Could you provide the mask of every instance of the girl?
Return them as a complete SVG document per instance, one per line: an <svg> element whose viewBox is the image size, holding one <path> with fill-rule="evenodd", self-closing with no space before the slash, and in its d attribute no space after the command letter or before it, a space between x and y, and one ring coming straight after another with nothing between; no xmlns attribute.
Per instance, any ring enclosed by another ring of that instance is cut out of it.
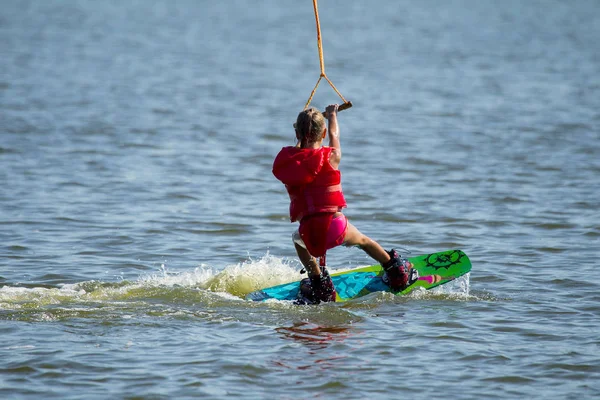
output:
<svg viewBox="0 0 600 400"><path fill-rule="evenodd" d="M335 301L336 295L333 283L325 267L325 251L339 245L358 246L382 265L387 275L387 281L393 291L402 290L418 278L418 272L413 269L408 261L400 257L393 249L387 253L379 244L362 233L348 221L341 211L346 205L341 185L341 174L338 168L341 158L341 149L337 119L338 104L327 106L325 114L328 120L329 134L329 146L323 146L323 141L327 135L328 130L325 126L325 115L315 108L309 108L299 113L294 126L298 143L294 146L284 147L276 156L273 166L273 174L285 185L291 200L290 209L291 222L300 221L299 229L293 234L293 240L298 256L308 273L308 278L302 281L298 303L317 304L321 302ZM320 257L320 266L316 261L315 257Z"/></svg>

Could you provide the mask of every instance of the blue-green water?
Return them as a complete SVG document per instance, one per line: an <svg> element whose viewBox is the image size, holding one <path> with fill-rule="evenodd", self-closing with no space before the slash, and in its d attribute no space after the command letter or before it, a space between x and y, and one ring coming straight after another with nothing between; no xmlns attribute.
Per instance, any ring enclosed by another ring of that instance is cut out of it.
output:
<svg viewBox="0 0 600 400"><path fill-rule="evenodd" d="M355 107L340 114L343 159L341 165L350 221L386 247L408 248L415 254L461 247L474 263L470 276L434 291L401 298L380 294L343 304L299 308L282 302L254 303L242 300L250 290L298 279L299 262L294 258L285 189L271 174L271 161L281 147L295 143L292 123L320 75L314 17L311 1L1 1L0 6L0 397L9 399L326 398L586 399L600 397L600 288L595 277L600 251L600 7L596 1L495 1L351 2L322 0L319 5L327 76ZM373 263L360 250L339 248L327 253L332 270ZM340 99L324 81L312 103L320 108Z"/></svg>

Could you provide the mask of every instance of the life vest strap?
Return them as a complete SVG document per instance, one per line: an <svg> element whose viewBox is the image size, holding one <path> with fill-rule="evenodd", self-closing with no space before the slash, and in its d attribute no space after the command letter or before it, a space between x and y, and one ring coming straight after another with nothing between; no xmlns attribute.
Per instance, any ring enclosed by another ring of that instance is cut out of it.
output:
<svg viewBox="0 0 600 400"><path fill-rule="evenodd" d="M326 254L323 254L323 255L319 257L319 266L321 267L325 267L326 265Z"/></svg>

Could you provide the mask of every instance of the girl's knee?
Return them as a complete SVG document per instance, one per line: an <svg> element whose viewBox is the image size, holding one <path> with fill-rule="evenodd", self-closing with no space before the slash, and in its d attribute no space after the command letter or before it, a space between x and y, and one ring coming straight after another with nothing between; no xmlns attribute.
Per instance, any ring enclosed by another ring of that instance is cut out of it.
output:
<svg viewBox="0 0 600 400"><path fill-rule="evenodd" d="M368 237L364 235L363 236L361 239L361 247L367 247L371 245L372 245L373 241Z"/></svg>
<svg viewBox="0 0 600 400"><path fill-rule="evenodd" d="M348 246L357 246L362 248L369 245L371 243L371 239L366 236L362 234L360 234L355 236L351 242L346 244Z"/></svg>

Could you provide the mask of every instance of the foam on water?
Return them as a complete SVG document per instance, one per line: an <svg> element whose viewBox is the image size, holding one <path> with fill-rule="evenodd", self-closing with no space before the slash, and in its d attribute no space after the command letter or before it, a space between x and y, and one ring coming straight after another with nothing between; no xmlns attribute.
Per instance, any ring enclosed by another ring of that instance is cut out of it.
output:
<svg viewBox="0 0 600 400"><path fill-rule="evenodd" d="M36 308L60 304L83 302L99 302L131 301L148 298L161 298L165 300L183 300L182 296L195 297L202 292L228 299L238 300L254 290L300 279L299 272L287 264L284 259L275 257L268 254L256 260L250 259L242 263L230 265L221 270L203 264L191 271L172 271L162 264L158 273L140 276L139 280L131 281L123 280L118 282L92 281L64 284L54 288L40 287L30 288L6 285L0 288L0 308L8 309Z"/></svg>
<svg viewBox="0 0 600 400"><path fill-rule="evenodd" d="M207 280L205 287L216 292L225 292L242 297L253 291L264 288L298 280L302 278L297 269L291 266L282 259L268 254L257 260L249 260L240 264L231 265L227 267Z"/></svg>
<svg viewBox="0 0 600 400"><path fill-rule="evenodd" d="M468 273L452 281L440 286L434 288L430 290L424 290L422 287L417 289L408 294L408 297L412 299L439 299L461 301L478 300L477 296L473 296L469 294L470 284L470 273Z"/></svg>

